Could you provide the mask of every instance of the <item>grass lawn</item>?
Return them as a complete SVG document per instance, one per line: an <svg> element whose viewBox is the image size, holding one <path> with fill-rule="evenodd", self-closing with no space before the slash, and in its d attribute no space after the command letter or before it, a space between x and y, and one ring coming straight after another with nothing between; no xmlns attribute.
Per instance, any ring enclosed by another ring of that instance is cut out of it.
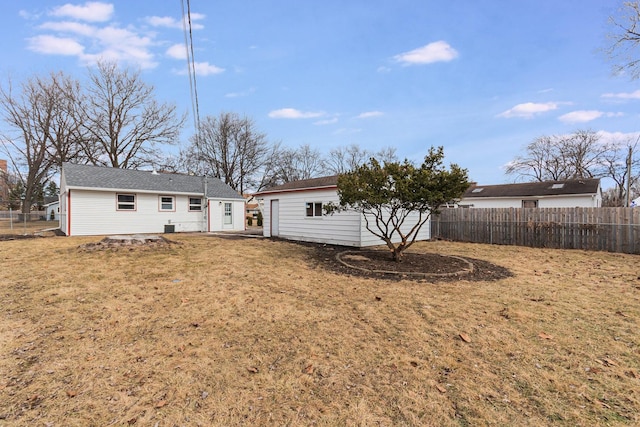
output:
<svg viewBox="0 0 640 427"><path fill-rule="evenodd" d="M100 241L98 237L58 237L0 242L0 426L174 425L409 426L640 425L640 266L636 255L438 242L417 243L411 250L479 258L510 269L515 276L492 282L387 280L346 276L323 269L312 248L287 242L256 239L232 240L200 235L170 235L178 244L162 248L108 251L79 250L80 244Z"/></svg>

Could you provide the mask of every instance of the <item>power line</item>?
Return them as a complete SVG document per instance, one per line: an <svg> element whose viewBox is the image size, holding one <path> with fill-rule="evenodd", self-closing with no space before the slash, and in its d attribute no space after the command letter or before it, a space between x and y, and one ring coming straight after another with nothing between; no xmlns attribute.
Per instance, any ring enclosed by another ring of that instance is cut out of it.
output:
<svg viewBox="0 0 640 427"><path fill-rule="evenodd" d="M185 48L187 63L190 92L195 130L195 137L198 139L200 128L200 122L198 96L196 77L196 71L194 55L191 17L190 0L186 0L187 8L185 15L185 0L181 0L182 13L183 29L185 44Z"/></svg>

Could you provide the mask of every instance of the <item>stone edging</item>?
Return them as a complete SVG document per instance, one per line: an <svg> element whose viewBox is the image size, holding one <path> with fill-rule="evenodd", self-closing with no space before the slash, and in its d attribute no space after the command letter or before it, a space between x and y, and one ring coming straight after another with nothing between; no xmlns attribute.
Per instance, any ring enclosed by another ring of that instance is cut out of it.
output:
<svg viewBox="0 0 640 427"><path fill-rule="evenodd" d="M336 254L336 258L339 262L347 267L366 272L387 274L406 275L421 277L447 277L458 276L472 273L474 270L473 264L469 261L461 257L450 255L442 255L462 261L467 264L467 268L455 272L447 273L434 273L412 272L393 271L381 270L374 270L352 265L342 259L343 256L351 254L362 255L368 252L376 252L374 251L358 251L348 250Z"/></svg>

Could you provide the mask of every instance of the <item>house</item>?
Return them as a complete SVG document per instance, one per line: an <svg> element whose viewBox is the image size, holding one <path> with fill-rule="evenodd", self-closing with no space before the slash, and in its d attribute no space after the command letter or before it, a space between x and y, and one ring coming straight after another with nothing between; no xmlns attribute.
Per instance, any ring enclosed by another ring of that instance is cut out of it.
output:
<svg viewBox="0 0 640 427"><path fill-rule="evenodd" d="M385 244L382 240L375 236L366 229L366 222L363 215L353 211L342 212L331 215L324 215L323 207L329 202L338 203L337 183L338 175L316 178L291 182L259 192L255 196L263 202L263 236L268 237L278 237L291 240L361 247ZM430 236L430 223L426 222L420 231L417 240L427 240ZM418 218L411 215L402 231L408 231L412 218Z"/></svg>
<svg viewBox="0 0 640 427"><path fill-rule="evenodd" d="M45 199L45 204L43 205L44 211L44 216L45 220L50 221L54 221L59 220L60 214L60 204L56 197L56 200L47 202Z"/></svg>
<svg viewBox="0 0 640 427"><path fill-rule="evenodd" d="M458 205L462 207L483 208L540 208L563 207L602 207L602 193L599 179L577 179L575 180L535 182L495 185L484 185L472 184L463 195Z"/></svg>
<svg viewBox="0 0 640 427"><path fill-rule="evenodd" d="M244 200L241 195L217 178L112 168L64 163L62 169L60 181L60 230L68 236L83 235L128 234L199 231L204 232L230 230L244 230Z"/></svg>

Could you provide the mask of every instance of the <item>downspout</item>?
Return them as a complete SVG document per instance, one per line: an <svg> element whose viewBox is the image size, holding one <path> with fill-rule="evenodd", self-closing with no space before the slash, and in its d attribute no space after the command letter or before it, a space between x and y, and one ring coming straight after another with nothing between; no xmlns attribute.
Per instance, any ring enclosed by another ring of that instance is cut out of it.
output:
<svg viewBox="0 0 640 427"><path fill-rule="evenodd" d="M205 200L203 223L204 232L209 232L209 220L208 222L209 201L207 196L208 190L208 186L207 177L203 175L204 191L204 202Z"/></svg>
<svg viewBox="0 0 640 427"><path fill-rule="evenodd" d="M71 236L71 191L69 188L67 191L67 207L66 205L67 216L66 221L67 219L67 236Z"/></svg>

